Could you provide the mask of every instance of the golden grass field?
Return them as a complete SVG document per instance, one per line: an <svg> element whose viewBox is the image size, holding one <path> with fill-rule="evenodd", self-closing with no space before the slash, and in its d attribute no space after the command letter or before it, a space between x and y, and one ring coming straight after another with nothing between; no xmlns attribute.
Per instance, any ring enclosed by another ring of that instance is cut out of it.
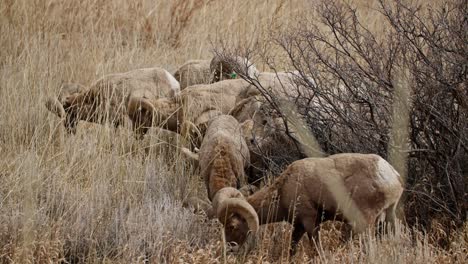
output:
<svg viewBox="0 0 468 264"><path fill-rule="evenodd" d="M59 119L44 108L45 98L57 93L62 82L75 82L88 85L105 74L158 65L171 71L188 59L211 58L212 43L221 38L227 43L240 44L255 41L268 45L269 29L277 27L286 28L304 14L313 14L313 4L306 0L232 1L210 0L137 1L127 0L104 1L2 0L0 8L0 263L54 263L59 261L94 263L250 263L296 262L359 263L462 263L467 260L468 225L463 233L453 238L449 249L438 248L431 243L433 234L424 234L404 225L399 226L396 234L377 240L372 236L366 235L344 244L338 241L336 229L331 225L322 232L323 247L315 255L304 237L299 252L293 257L287 256L290 234L288 225L278 224L263 227L258 248L246 256L223 254L220 224L196 215L181 206L183 199L190 194L206 195L202 182L180 154L178 137L155 129L142 141L135 140L130 128L114 128L81 122L76 135L67 135ZM364 0L355 0L359 13L372 29L384 26L375 11L376 3ZM259 70L268 70L260 62Z"/></svg>

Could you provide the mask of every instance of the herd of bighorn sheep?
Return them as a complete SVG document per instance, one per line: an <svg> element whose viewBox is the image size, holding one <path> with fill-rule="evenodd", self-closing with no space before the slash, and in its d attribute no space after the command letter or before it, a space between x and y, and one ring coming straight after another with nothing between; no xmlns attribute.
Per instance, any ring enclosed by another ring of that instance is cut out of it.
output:
<svg viewBox="0 0 468 264"><path fill-rule="evenodd" d="M137 139L143 137L152 126L178 133L190 139L190 144L181 151L190 159L195 161L206 186L208 202L198 198L189 198L184 204L200 208L209 217L218 219L223 224L226 241L241 246L249 235L255 235L260 225L282 221L288 221L293 226L291 252L295 252L296 245L305 232L312 243L318 243L317 236L321 222L327 220L339 220L345 222L355 234L374 227L380 219L393 226L396 220L395 210L403 191L402 182L399 175L391 165L378 155L350 153L338 154L322 158L297 158L278 176L269 185L260 180L265 175L260 172L268 171L267 159L253 150L260 146L270 150L262 153L267 156L271 151L278 151L278 144L282 143L280 151L294 147L280 127L284 124L268 109L268 104L254 84L238 76L248 76L256 79L258 83L281 96L293 96L302 89L292 81L296 73L260 73L251 62L241 57L227 59L216 56L211 60L191 60L181 66L173 75L162 68L148 68L107 75L93 83L89 88L75 83L64 84L57 97L49 98L45 103L48 110L63 119L64 126L69 133L75 133L79 120L98 123L107 123L118 126L131 123Z"/></svg>

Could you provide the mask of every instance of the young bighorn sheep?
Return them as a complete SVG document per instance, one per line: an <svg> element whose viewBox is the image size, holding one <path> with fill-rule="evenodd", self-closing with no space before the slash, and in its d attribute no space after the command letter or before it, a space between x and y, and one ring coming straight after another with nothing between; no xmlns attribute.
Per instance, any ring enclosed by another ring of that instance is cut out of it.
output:
<svg viewBox="0 0 468 264"><path fill-rule="evenodd" d="M195 132L201 136L206 128L206 123L215 116L222 114L226 114L235 106L238 101L258 93L256 89L247 82L241 79L235 80L228 80L207 85L197 85L186 88L174 97L160 98L156 100L152 100L142 97L137 99L140 106L139 120L131 117L134 123L147 124L163 128L186 135L190 135Z"/></svg>
<svg viewBox="0 0 468 264"><path fill-rule="evenodd" d="M244 170L248 166L250 158L248 149L245 138L250 136L250 132L253 125L252 121L248 120L241 124L233 117L229 115L220 115L210 120L198 154L194 154L187 149L183 149L184 154L197 160L208 191L208 197L211 202L217 191L225 187L230 187L239 188L246 184L245 174Z"/></svg>
<svg viewBox="0 0 468 264"><path fill-rule="evenodd" d="M79 120L84 120L99 123L110 122L116 127L124 123L127 115L127 107L136 108L139 106L131 105L136 102L131 98L145 96L153 99L162 96L170 96L179 92L180 88L179 84L176 79L165 70L160 68L144 68L122 73L107 75L92 84L90 88L86 89L82 87L78 89L66 89L59 95L59 99L50 98L46 103L47 108L53 112L66 119L65 126L69 132L76 132L76 126Z"/></svg>
<svg viewBox="0 0 468 264"><path fill-rule="evenodd" d="M231 188L226 188L219 191L213 201L213 206L218 218L225 226L226 241L235 242L240 245L245 241L249 230L254 232L258 230L259 224L263 224L281 221L287 221L293 224L292 245L293 253L297 243L306 231L311 241L318 242L317 237L320 222L327 220L340 220L349 224L355 233L363 232L366 228L374 226L381 215L385 215L385 220L389 225L394 225L396 218L395 209L403 191L400 176L389 163L379 156L372 154L338 154L323 158L306 158L293 163L270 185L245 198L236 190Z"/></svg>
<svg viewBox="0 0 468 264"><path fill-rule="evenodd" d="M287 135L285 125L282 118L279 115L270 105L263 96L252 96L239 102L236 106L229 114L233 116L240 122L250 119L254 122L251 140L248 145L250 150L251 165L247 172L249 183L257 185L261 184L263 179L269 172L277 175L289 164L304 157L302 150L299 145L296 145L291 137ZM291 132L291 126L288 131Z"/></svg>
<svg viewBox="0 0 468 264"><path fill-rule="evenodd" d="M210 69L210 60L189 60L181 66L179 68L174 74L175 79L180 83L180 90L182 90L189 86L201 84L206 84L210 83L211 72Z"/></svg>

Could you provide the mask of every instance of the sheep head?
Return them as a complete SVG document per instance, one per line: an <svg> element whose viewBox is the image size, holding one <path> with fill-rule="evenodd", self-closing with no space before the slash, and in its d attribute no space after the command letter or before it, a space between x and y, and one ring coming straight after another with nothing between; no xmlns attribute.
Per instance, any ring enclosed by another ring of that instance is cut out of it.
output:
<svg viewBox="0 0 468 264"><path fill-rule="evenodd" d="M150 127L155 126L161 127L173 131L178 131L178 125L177 114L178 104L174 102L174 100L170 98L162 98L152 101L142 94L133 94L128 98L127 107L128 114L133 123L135 131L142 137Z"/></svg>
<svg viewBox="0 0 468 264"><path fill-rule="evenodd" d="M146 99L131 97L128 102L127 109L129 117L132 121L133 125L133 128L138 136L142 137L146 133L148 128L151 126L153 107Z"/></svg>
<svg viewBox="0 0 468 264"><path fill-rule="evenodd" d="M253 121L253 127L252 129L255 136L261 138L268 134L271 134L276 127L276 123L277 115L270 109L269 104L265 102L264 98L261 96L252 96L238 102L234 108L228 113L233 116L240 122L250 119L254 120Z"/></svg>
<svg viewBox="0 0 468 264"><path fill-rule="evenodd" d="M210 70L212 74L211 78L210 83L213 83L227 79L236 79L239 75L243 75L254 78L259 73L254 64L247 59L239 56L233 56L235 57L217 55L211 60L210 65Z"/></svg>
<svg viewBox="0 0 468 264"><path fill-rule="evenodd" d="M259 219L255 210L245 199L240 191L231 187L225 187L217 192L213 200L213 208L215 211L218 219L224 226L224 230L227 243L235 243L240 246L245 242L250 233L256 233L259 228Z"/></svg>
<svg viewBox="0 0 468 264"><path fill-rule="evenodd" d="M279 115L261 96L254 96L240 101L229 113L241 122L247 119L252 119L254 124L249 140L246 139L250 152L252 165L248 173L249 181L254 182L264 177L266 171L274 170L274 174L279 173L284 166L301 157L297 151L294 142L290 139L286 133L286 128L282 118ZM290 126L288 131L292 132Z"/></svg>
<svg viewBox="0 0 468 264"><path fill-rule="evenodd" d="M153 124L156 126L162 127L169 130L176 132L179 128L179 115L178 111L179 111L181 107L179 102L174 98L159 98L153 102L154 111L153 112Z"/></svg>
<svg viewBox="0 0 468 264"><path fill-rule="evenodd" d="M76 126L79 120L84 118L88 116L91 111L90 107L77 107L77 99L83 98L83 94L88 90L84 86L74 83L64 83L61 87L58 97L51 97L47 99L45 105L47 109L61 118L65 118L64 125L68 133L76 133Z"/></svg>
<svg viewBox="0 0 468 264"><path fill-rule="evenodd" d="M180 67L174 74L175 79L180 83L180 91L190 86L200 84L205 84L209 83L211 75L210 72L210 60L189 60Z"/></svg>

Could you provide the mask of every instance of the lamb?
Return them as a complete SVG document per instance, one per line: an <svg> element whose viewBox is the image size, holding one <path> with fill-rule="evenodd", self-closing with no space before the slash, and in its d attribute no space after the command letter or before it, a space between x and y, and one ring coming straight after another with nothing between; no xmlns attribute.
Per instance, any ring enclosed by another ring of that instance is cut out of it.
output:
<svg viewBox="0 0 468 264"><path fill-rule="evenodd" d="M366 228L373 227L380 216L385 216L385 222L392 226L396 220L396 207L403 191L403 187L399 175L390 164L378 155L370 154L358 154L348 153L334 155L324 158L306 158L293 163L270 185L245 198L236 190L232 188L226 188L219 190L213 201L213 208L218 218L225 226L226 241L242 245L245 241L249 231L256 232L261 224L271 223L281 221L287 221L293 225L292 244L292 254L298 242L306 231L312 243L317 241L317 237L321 222L325 220L340 220L350 225L354 233L362 233ZM274 213L270 210L276 206Z"/></svg>
<svg viewBox="0 0 468 264"><path fill-rule="evenodd" d="M165 70L161 68L146 68L129 71L124 73L110 74L103 77L97 81L88 89L82 88L73 90L68 88L59 95L59 99L49 99L46 103L47 108L53 112L66 119L65 126L68 132L75 133L78 121L82 120L100 123L111 122L115 127L124 124L127 114L127 107L136 108L134 97L144 96L153 99L162 96L169 96L179 93L180 86L173 76Z"/></svg>
<svg viewBox="0 0 468 264"><path fill-rule="evenodd" d="M256 89L247 82L241 79L235 80L228 80L207 85L197 85L189 87L180 92L177 96L172 97L160 98L156 100L152 100L142 97L137 99L140 106L139 120L131 117L138 115L129 115L134 123L149 124L176 132L180 133L185 136L197 133L199 138L201 138L207 123L211 118L221 114L226 114L235 106L238 101L258 93Z"/></svg>
<svg viewBox="0 0 468 264"><path fill-rule="evenodd" d="M267 176L267 173L279 174L286 166L295 161L304 157L300 147L293 142L293 139L287 135L283 120L270 106L262 96L253 96L239 102L233 110L229 114L233 116L240 122L250 119L252 119L254 124L252 132L252 139L248 144L250 150L251 164L248 170L248 182L257 185L261 184L263 177Z"/></svg>
<svg viewBox="0 0 468 264"><path fill-rule="evenodd" d="M209 84L211 76L210 65L210 60L189 60L181 66L179 68L174 74L175 79L180 83L180 91L188 87L193 85L204 84Z"/></svg>

